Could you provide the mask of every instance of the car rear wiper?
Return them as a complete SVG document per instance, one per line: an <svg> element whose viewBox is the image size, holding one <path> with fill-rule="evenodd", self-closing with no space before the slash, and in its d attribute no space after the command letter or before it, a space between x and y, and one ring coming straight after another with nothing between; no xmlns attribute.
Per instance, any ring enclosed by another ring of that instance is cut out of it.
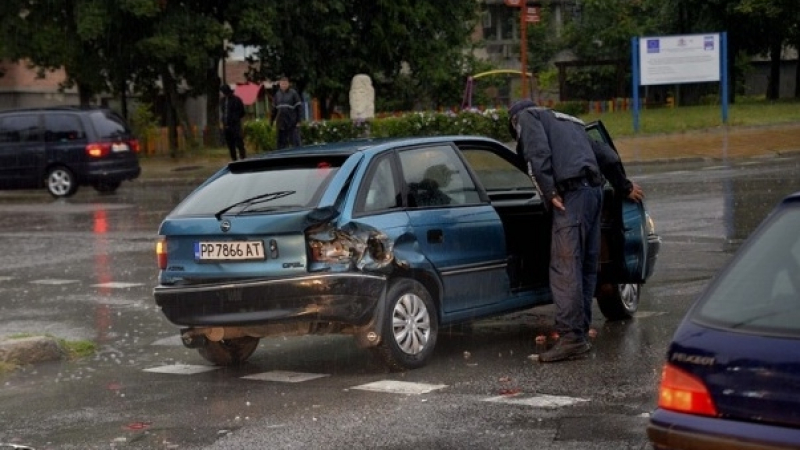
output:
<svg viewBox="0 0 800 450"><path fill-rule="evenodd" d="M253 204L271 201L280 198L297 193L293 190L289 190L287 191L277 191L258 195L235 203L222 209L215 214L216 220L221 220L221 216L231 209L240 206L248 206Z"/></svg>

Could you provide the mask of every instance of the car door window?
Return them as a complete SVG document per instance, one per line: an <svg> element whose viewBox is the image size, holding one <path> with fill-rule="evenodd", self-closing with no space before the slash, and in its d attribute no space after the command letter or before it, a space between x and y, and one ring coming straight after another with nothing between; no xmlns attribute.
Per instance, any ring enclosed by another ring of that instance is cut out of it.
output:
<svg viewBox="0 0 800 450"><path fill-rule="evenodd" d="M506 191L525 191L532 192L534 189L532 178L523 172L509 161L505 159L493 152L486 149L474 148L462 149L462 153L473 170L488 193Z"/></svg>
<svg viewBox="0 0 800 450"><path fill-rule="evenodd" d="M45 140L48 142L66 142L85 139L86 136L78 116L67 114L49 114L45 116Z"/></svg>
<svg viewBox="0 0 800 450"><path fill-rule="evenodd" d="M41 141L41 130L39 126L37 115L23 115L21 116L14 116L3 118L0 122L0 142L19 143L28 143Z"/></svg>
<svg viewBox="0 0 800 450"><path fill-rule="evenodd" d="M392 170L391 158L388 156L378 159L369 169L357 203L356 212L372 212L384 210L399 206L398 199L399 201L398 191L394 181Z"/></svg>
<svg viewBox="0 0 800 450"><path fill-rule="evenodd" d="M480 202L480 195L465 165L456 153L455 149L448 145L437 145L439 146L418 148L403 151L399 153L404 179L409 191L407 204L411 207L427 207L475 204Z"/></svg>

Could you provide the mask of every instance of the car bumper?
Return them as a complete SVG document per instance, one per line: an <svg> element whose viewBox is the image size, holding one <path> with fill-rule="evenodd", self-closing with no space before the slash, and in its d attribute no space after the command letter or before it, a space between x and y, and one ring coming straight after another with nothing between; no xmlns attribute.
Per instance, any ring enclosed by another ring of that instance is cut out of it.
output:
<svg viewBox="0 0 800 450"><path fill-rule="evenodd" d="M783 450L800 448L800 429L796 429L692 415L657 409L653 414L647 429L648 438L656 450L750 450L754 449L765 450Z"/></svg>
<svg viewBox="0 0 800 450"><path fill-rule="evenodd" d="M361 325L367 324L373 319L377 307L384 294L387 281L385 277L367 274L343 273L339 274L326 274L277 279L264 279L185 286L159 286L154 289L155 301L170 322L179 325L196 327L203 326L241 326L302 321L322 321Z"/></svg>

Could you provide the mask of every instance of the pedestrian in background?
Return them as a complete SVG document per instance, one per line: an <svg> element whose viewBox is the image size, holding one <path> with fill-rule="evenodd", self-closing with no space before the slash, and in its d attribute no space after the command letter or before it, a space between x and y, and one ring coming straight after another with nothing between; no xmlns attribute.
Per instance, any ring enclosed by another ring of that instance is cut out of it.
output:
<svg viewBox="0 0 800 450"><path fill-rule="evenodd" d="M243 101L237 96L229 85L225 84L220 87L223 97L221 107L221 121L223 128L223 134L230 153L231 160L237 161L237 148L239 159L243 159L247 156L244 144L242 128L242 120L246 113Z"/></svg>
<svg viewBox="0 0 800 450"><path fill-rule="evenodd" d="M295 147L301 145L300 135L298 125L302 117L302 101L297 91L290 87L289 79L285 75L279 79L279 89L274 96L272 106L271 124L277 123L278 132L277 135L277 149L285 148L290 144Z"/></svg>
<svg viewBox="0 0 800 450"><path fill-rule="evenodd" d="M601 216L604 175L608 177L614 187L630 198L639 201L644 197L640 187L626 178L623 166L616 153L609 146L595 145L586 132L585 125L580 119L545 108L538 107L531 100L521 100L509 109L509 128L512 136L517 142L517 152L524 157L541 194L546 207L552 215L551 248L549 278L551 291L556 309L555 324L559 337L554 346L539 355L540 362L551 362L569 359L590 351L591 346L587 338L592 318L592 302L597 281L597 272L599 263Z"/></svg>

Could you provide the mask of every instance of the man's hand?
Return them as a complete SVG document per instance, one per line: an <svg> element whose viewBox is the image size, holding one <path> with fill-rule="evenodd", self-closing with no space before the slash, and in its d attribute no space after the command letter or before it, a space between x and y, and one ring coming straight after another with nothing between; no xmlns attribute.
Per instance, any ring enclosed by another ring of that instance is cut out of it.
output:
<svg viewBox="0 0 800 450"><path fill-rule="evenodd" d="M639 202L644 198L644 193L642 189L637 183L633 182L632 183L632 187L630 193L628 194L628 198L634 201Z"/></svg>
<svg viewBox="0 0 800 450"><path fill-rule="evenodd" d="M552 197L551 202L554 208L561 211L565 211L565 207L564 207L562 198L558 195Z"/></svg>

